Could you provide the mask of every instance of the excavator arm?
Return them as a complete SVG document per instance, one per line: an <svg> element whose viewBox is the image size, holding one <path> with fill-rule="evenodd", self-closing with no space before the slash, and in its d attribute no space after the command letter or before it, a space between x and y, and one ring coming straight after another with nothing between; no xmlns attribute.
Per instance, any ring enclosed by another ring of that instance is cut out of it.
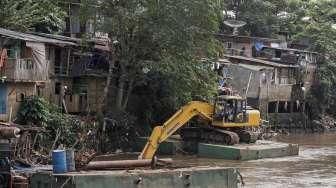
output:
<svg viewBox="0 0 336 188"><path fill-rule="evenodd" d="M206 120L211 121L212 119L212 115L214 111L214 106L206 102L194 101L190 102L179 110L161 126L156 126L153 130L148 140L139 157L141 159L152 159L154 155L160 144L168 138L173 134L180 128L186 124L189 120L195 116L199 116Z"/></svg>

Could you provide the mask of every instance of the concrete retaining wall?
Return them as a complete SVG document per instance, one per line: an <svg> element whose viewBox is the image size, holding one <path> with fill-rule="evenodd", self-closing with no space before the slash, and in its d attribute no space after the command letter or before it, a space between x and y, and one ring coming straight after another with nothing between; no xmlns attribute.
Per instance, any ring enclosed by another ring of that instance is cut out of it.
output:
<svg viewBox="0 0 336 188"><path fill-rule="evenodd" d="M192 188L236 188L238 183L236 170L232 168L228 168L216 167L212 168L208 167L209 168L190 168L170 170L156 170L110 171L103 171L88 172L65 174L54 176L49 173L42 173L34 174L31 180L31 188L58 188L63 186L63 188L173 188L183 188L187 187Z"/></svg>
<svg viewBox="0 0 336 188"><path fill-rule="evenodd" d="M299 151L299 146L296 144L291 144L281 143L269 141L263 141L259 140L256 144L239 144L232 146L218 145L199 143L198 148L198 155L201 157L215 158L233 160L253 160L265 158L271 158L282 157L287 156L298 155Z"/></svg>

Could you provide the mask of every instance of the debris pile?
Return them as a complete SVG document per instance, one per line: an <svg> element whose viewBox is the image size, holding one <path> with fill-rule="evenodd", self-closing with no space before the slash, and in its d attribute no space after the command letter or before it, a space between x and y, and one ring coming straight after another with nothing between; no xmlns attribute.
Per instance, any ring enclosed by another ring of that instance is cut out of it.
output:
<svg viewBox="0 0 336 188"><path fill-rule="evenodd" d="M321 115L319 119L320 120L313 120L312 124L312 128L314 132L321 132L330 130L335 129L336 129L336 119L330 116L326 115Z"/></svg>
<svg viewBox="0 0 336 188"><path fill-rule="evenodd" d="M78 151L75 156L75 159L76 169L80 170L81 169L85 168L88 163L97 155L96 151L95 151L91 149L92 150L86 150Z"/></svg>

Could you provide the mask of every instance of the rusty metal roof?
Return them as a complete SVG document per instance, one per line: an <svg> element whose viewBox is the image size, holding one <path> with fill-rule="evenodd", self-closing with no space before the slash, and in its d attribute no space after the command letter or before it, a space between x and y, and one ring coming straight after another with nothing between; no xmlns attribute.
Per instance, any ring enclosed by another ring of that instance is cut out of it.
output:
<svg viewBox="0 0 336 188"><path fill-rule="evenodd" d="M78 46L76 43L68 41L51 38L49 38L32 34L19 32L6 29L2 28L0 28L0 35L4 36L5 37L21 40L33 42L38 42L51 44L63 46Z"/></svg>

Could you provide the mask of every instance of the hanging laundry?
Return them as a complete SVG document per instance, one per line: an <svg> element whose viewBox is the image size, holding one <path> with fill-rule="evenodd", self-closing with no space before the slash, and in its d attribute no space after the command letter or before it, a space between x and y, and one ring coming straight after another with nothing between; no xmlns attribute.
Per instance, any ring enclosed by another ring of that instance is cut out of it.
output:
<svg viewBox="0 0 336 188"><path fill-rule="evenodd" d="M1 70L4 66L5 68L5 66L7 62L8 57L7 53L7 49L6 48L2 48L4 49L0 50L0 68Z"/></svg>

